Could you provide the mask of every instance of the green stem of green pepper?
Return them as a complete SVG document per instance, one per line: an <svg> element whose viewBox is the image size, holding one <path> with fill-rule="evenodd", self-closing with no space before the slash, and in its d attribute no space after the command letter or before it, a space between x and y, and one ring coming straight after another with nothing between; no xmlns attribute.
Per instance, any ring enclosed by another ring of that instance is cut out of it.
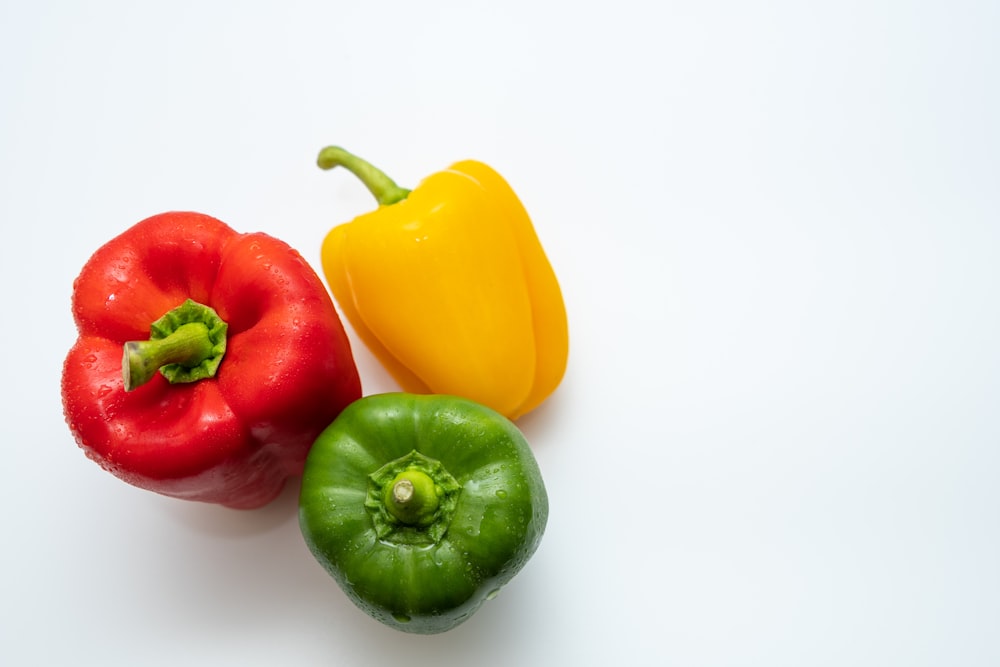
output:
<svg viewBox="0 0 1000 667"><path fill-rule="evenodd" d="M386 174L363 159L358 157L338 146L328 146L321 150L317 159L317 163L320 168L326 170L341 166L347 169L359 179L373 195L380 206L388 206L403 200L410 194L410 190L400 187L390 178Z"/></svg>
<svg viewBox="0 0 1000 667"><path fill-rule="evenodd" d="M418 527L428 525L434 521L440 500L440 495L432 478L421 470L409 469L398 474L390 485L386 486L383 498L384 505L394 517L404 524Z"/></svg>

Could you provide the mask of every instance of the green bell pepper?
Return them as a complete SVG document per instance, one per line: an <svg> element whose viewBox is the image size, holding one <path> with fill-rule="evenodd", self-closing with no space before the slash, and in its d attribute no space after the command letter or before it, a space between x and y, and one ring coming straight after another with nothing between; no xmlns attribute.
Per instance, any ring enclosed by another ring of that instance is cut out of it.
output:
<svg viewBox="0 0 1000 667"><path fill-rule="evenodd" d="M406 632L429 634L447 631L465 620L519 572L538 547L548 518L548 499L538 465L523 435L512 422L491 409L468 400L451 396L392 393L365 397L348 406L318 438L308 456L302 482L299 511L300 528L312 553L356 605L382 623Z"/></svg>

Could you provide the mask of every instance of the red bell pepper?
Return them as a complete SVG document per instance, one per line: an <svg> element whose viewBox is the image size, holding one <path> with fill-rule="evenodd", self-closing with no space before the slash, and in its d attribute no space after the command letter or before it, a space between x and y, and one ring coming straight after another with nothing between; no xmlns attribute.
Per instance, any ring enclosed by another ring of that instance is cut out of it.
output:
<svg viewBox="0 0 1000 667"><path fill-rule="evenodd" d="M307 452L320 432L349 404L361 396L360 382L348 340L327 290L307 262L286 244L263 233L240 234L215 218L195 213L166 213L143 220L103 246L88 260L74 284L71 309L80 335L63 364L62 396L66 420L78 444L91 459L129 484L170 496L243 508L260 507L277 497L288 477L301 474Z"/></svg>

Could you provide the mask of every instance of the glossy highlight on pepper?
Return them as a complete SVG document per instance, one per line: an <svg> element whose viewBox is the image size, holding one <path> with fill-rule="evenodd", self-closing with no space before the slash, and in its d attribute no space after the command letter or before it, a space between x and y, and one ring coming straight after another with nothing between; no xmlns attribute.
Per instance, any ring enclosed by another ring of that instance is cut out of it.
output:
<svg viewBox="0 0 1000 667"><path fill-rule="evenodd" d="M486 405L513 419L535 409L559 386L568 360L568 324L561 289L528 215L514 191L496 171L481 162L465 160L430 176L412 191L400 187L371 164L338 147L327 147L319 154L318 163L323 170L341 166L355 174L374 195L380 207L330 230L322 246L322 266L333 294L356 333L406 392L460 395Z"/></svg>
<svg viewBox="0 0 1000 667"><path fill-rule="evenodd" d="M361 396L360 382L347 336L324 285L300 254L284 243L263 233L241 234L214 218L197 213L177 212L157 215L140 222L96 250L74 283L71 310L80 335L64 361L61 391L66 420L80 448L99 465L130 484L169 496L245 509L262 506L276 497L289 476L300 474L310 445L347 404Z"/></svg>

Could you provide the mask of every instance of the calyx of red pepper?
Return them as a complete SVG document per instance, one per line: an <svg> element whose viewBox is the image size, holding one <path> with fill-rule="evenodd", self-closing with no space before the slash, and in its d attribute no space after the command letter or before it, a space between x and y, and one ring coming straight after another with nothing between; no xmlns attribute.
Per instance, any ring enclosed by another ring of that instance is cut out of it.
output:
<svg viewBox="0 0 1000 667"><path fill-rule="evenodd" d="M441 463L414 450L408 454L386 464L370 475L365 506L371 516L378 538L400 544L435 544L443 538L452 520L461 487Z"/></svg>
<svg viewBox="0 0 1000 667"><path fill-rule="evenodd" d="M347 169L359 179L373 195L380 206L388 206L399 202L407 198L411 191L399 186L383 172L363 159L337 146L328 146L321 150L317 159L317 163L320 168L326 170L341 166Z"/></svg>
<svg viewBox="0 0 1000 667"><path fill-rule="evenodd" d="M212 308L189 299L181 305L165 314L151 325L150 339L145 341L129 341L124 344L122 367L125 390L130 391L146 383L159 371L171 384L195 382L215 376L225 353L228 326Z"/></svg>

